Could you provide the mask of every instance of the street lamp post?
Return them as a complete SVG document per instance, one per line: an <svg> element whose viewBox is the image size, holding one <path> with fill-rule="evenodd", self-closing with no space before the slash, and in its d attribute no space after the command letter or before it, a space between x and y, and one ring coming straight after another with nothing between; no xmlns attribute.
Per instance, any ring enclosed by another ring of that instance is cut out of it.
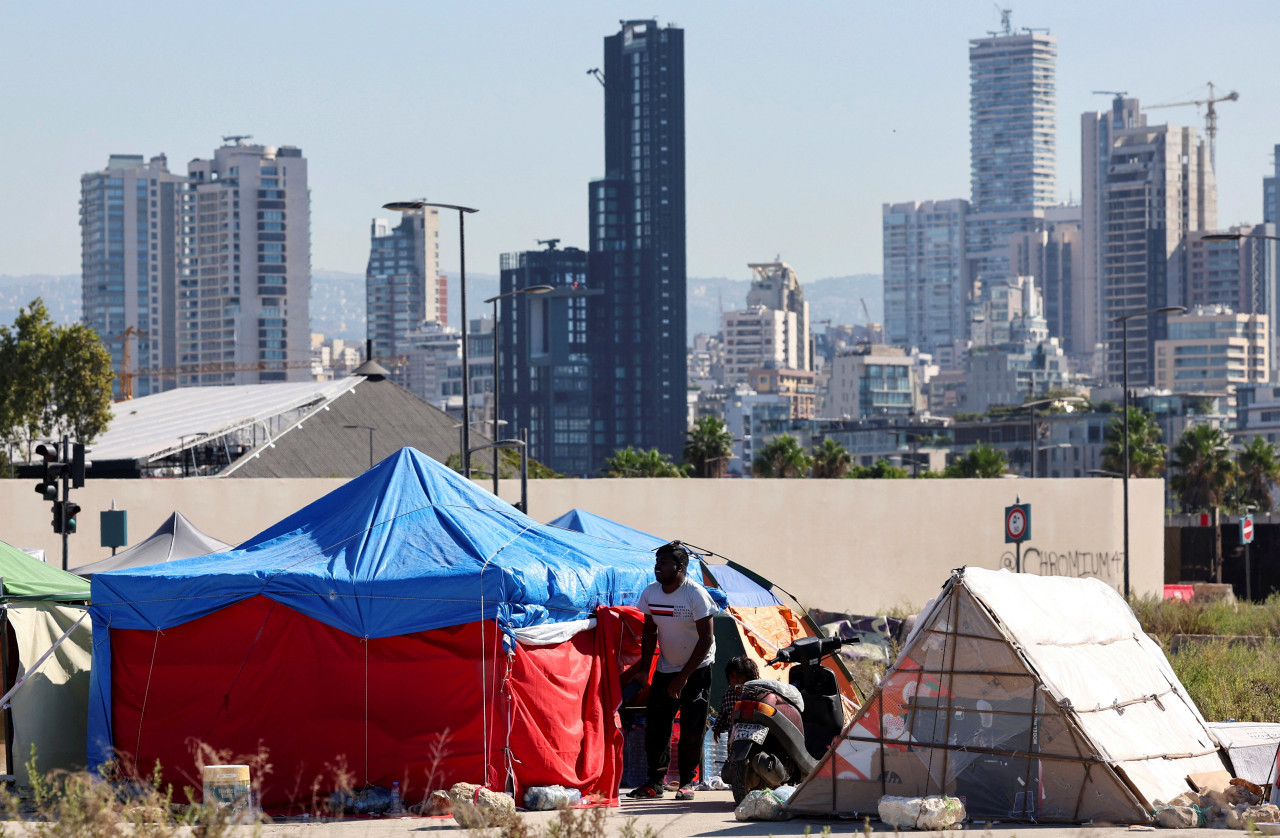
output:
<svg viewBox="0 0 1280 838"><path fill-rule="evenodd" d="M1028 409L1030 418L1030 477L1034 479L1036 475L1037 443L1035 407L1064 403L1069 404L1086 402L1084 398L1076 396L1065 396L1060 398L1046 399L1025 403L1022 406Z"/></svg>
<svg viewBox="0 0 1280 838"><path fill-rule="evenodd" d="M1120 323L1122 327L1122 352L1123 426L1123 472L1122 476L1123 496L1123 595L1127 601L1130 594L1130 541L1129 508L1130 450L1129 427L1129 400L1127 352L1127 324L1130 319L1156 314L1182 313L1186 311L1185 306L1166 306L1129 313L1113 319L1112 323Z"/></svg>
<svg viewBox="0 0 1280 838"><path fill-rule="evenodd" d="M460 452L463 477L470 478L469 424L470 416L467 321L466 298L465 249L465 214L476 213L477 209L457 205L429 202L424 199L387 203L382 208L394 211L406 211L422 209L428 207L458 211L459 221L460 250L459 295L461 319L462 383L462 448Z"/></svg>
<svg viewBox="0 0 1280 838"><path fill-rule="evenodd" d="M371 469L374 465L374 433L377 428L371 426L356 424L350 424L342 426L346 429L359 429L368 430L369 434L369 468Z"/></svg>
<svg viewBox="0 0 1280 838"><path fill-rule="evenodd" d="M517 448L521 449L521 502L517 505L522 513L528 514L528 490L527 485L528 463L528 449L527 428L522 433L522 439L501 439L476 447L473 451L478 452L486 449Z"/></svg>
<svg viewBox="0 0 1280 838"><path fill-rule="evenodd" d="M493 304L493 352L494 360L493 383L493 439L497 440L499 433L500 411L500 384L501 380L500 341L498 326L498 302L503 299L522 295L543 294L555 290L551 285L540 284L514 290L487 299L483 302ZM499 491L499 449L495 446L493 450L493 493L497 495Z"/></svg>

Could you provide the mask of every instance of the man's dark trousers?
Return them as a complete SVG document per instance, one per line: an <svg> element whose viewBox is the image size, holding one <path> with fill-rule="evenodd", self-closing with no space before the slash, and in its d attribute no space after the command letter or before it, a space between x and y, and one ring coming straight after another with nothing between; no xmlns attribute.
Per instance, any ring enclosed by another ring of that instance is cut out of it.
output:
<svg viewBox="0 0 1280 838"><path fill-rule="evenodd" d="M669 685L680 673L655 672L650 688L647 709L645 742L650 782L653 787L661 789L670 760L670 743L673 721L678 710L681 718L681 733L678 745L678 762L681 788L690 785L693 781L702 756L703 743L708 713L711 678L711 665L704 665L691 674L678 699L672 698L668 692Z"/></svg>

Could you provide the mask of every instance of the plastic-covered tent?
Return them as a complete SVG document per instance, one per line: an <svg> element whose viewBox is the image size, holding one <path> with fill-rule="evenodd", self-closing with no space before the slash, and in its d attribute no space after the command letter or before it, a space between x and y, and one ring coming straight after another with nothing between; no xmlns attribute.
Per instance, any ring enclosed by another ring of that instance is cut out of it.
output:
<svg viewBox="0 0 1280 838"><path fill-rule="evenodd" d="M12 770L20 786L28 784L27 762L34 744L37 768L42 774L55 770L80 770L86 766L85 736L89 693L92 632L85 605L89 595L89 583L77 576L48 565L7 544L0 541L0 597L6 618L0 622L4 694L9 694L13 729L11 741L6 734Z"/></svg>
<svg viewBox="0 0 1280 838"><path fill-rule="evenodd" d="M1154 799L1168 800L1187 789L1187 775L1224 768L1218 744L1163 654L1116 591L1099 580L1041 576L971 568L954 571L939 597L925 607L895 664L837 742L787 802L793 814L875 816L880 796L952 795L964 798L970 818L1043 822L1148 822Z"/></svg>
<svg viewBox="0 0 1280 838"><path fill-rule="evenodd" d="M94 574L129 567L137 567L218 553L229 549L230 545L202 532L180 512L175 511L150 537L125 551L93 563L75 568L74 573L87 578Z"/></svg>
<svg viewBox="0 0 1280 838"><path fill-rule="evenodd" d="M270 809L310 808L312 789L333 790L333 767L345 763L358 784L400 785L408 801L461 780L514 790L557 783L616 800L623 738L616 724L619 667L637 647L633 603L652 578L652 555L644 550L539 524L459 475L412 449L403 449L360 476L227 553L99 574L92 579L95 646L89 737L91 762L123 754L144 770L159 758L168 780L196 783L190 750L198 743L241 758L266 748L273 771L262 779L261 802Z"/></svg>

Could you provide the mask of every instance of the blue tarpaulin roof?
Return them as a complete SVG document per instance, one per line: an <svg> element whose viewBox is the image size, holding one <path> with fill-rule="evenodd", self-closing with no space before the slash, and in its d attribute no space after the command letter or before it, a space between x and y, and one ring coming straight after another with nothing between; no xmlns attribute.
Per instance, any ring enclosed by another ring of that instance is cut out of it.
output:
<svg viewBox="0 0 1280 838"><path fill-rule="evenodd" d="M562 527L617 542L651 550L669 541L581 509L573 509L549 523L554 526ZM726 565L706 564L706 568L724 593L729 605L741 607L760 607L782 605L781 600L770 591L740 572Z"/></svg>

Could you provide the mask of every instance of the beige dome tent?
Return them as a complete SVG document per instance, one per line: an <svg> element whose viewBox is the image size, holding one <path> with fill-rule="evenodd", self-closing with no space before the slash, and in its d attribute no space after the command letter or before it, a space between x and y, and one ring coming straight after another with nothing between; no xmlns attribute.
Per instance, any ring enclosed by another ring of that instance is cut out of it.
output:
<svg viewBox="0 0 1280 838"><path fill-rule="evenodd" d="M788 806L797 815L875 816L881 795L919 796L945 794L964 798L970 818L1048 822L1147 822L1155 799L1167 800L1188 789L1186 776L1225 768L1219 745L1158 646L1144 632L1120 594L1099 580L1041 576L970 568L954 571L939 597L926 606L894 666L813 773L796 790Z"/></svg>

